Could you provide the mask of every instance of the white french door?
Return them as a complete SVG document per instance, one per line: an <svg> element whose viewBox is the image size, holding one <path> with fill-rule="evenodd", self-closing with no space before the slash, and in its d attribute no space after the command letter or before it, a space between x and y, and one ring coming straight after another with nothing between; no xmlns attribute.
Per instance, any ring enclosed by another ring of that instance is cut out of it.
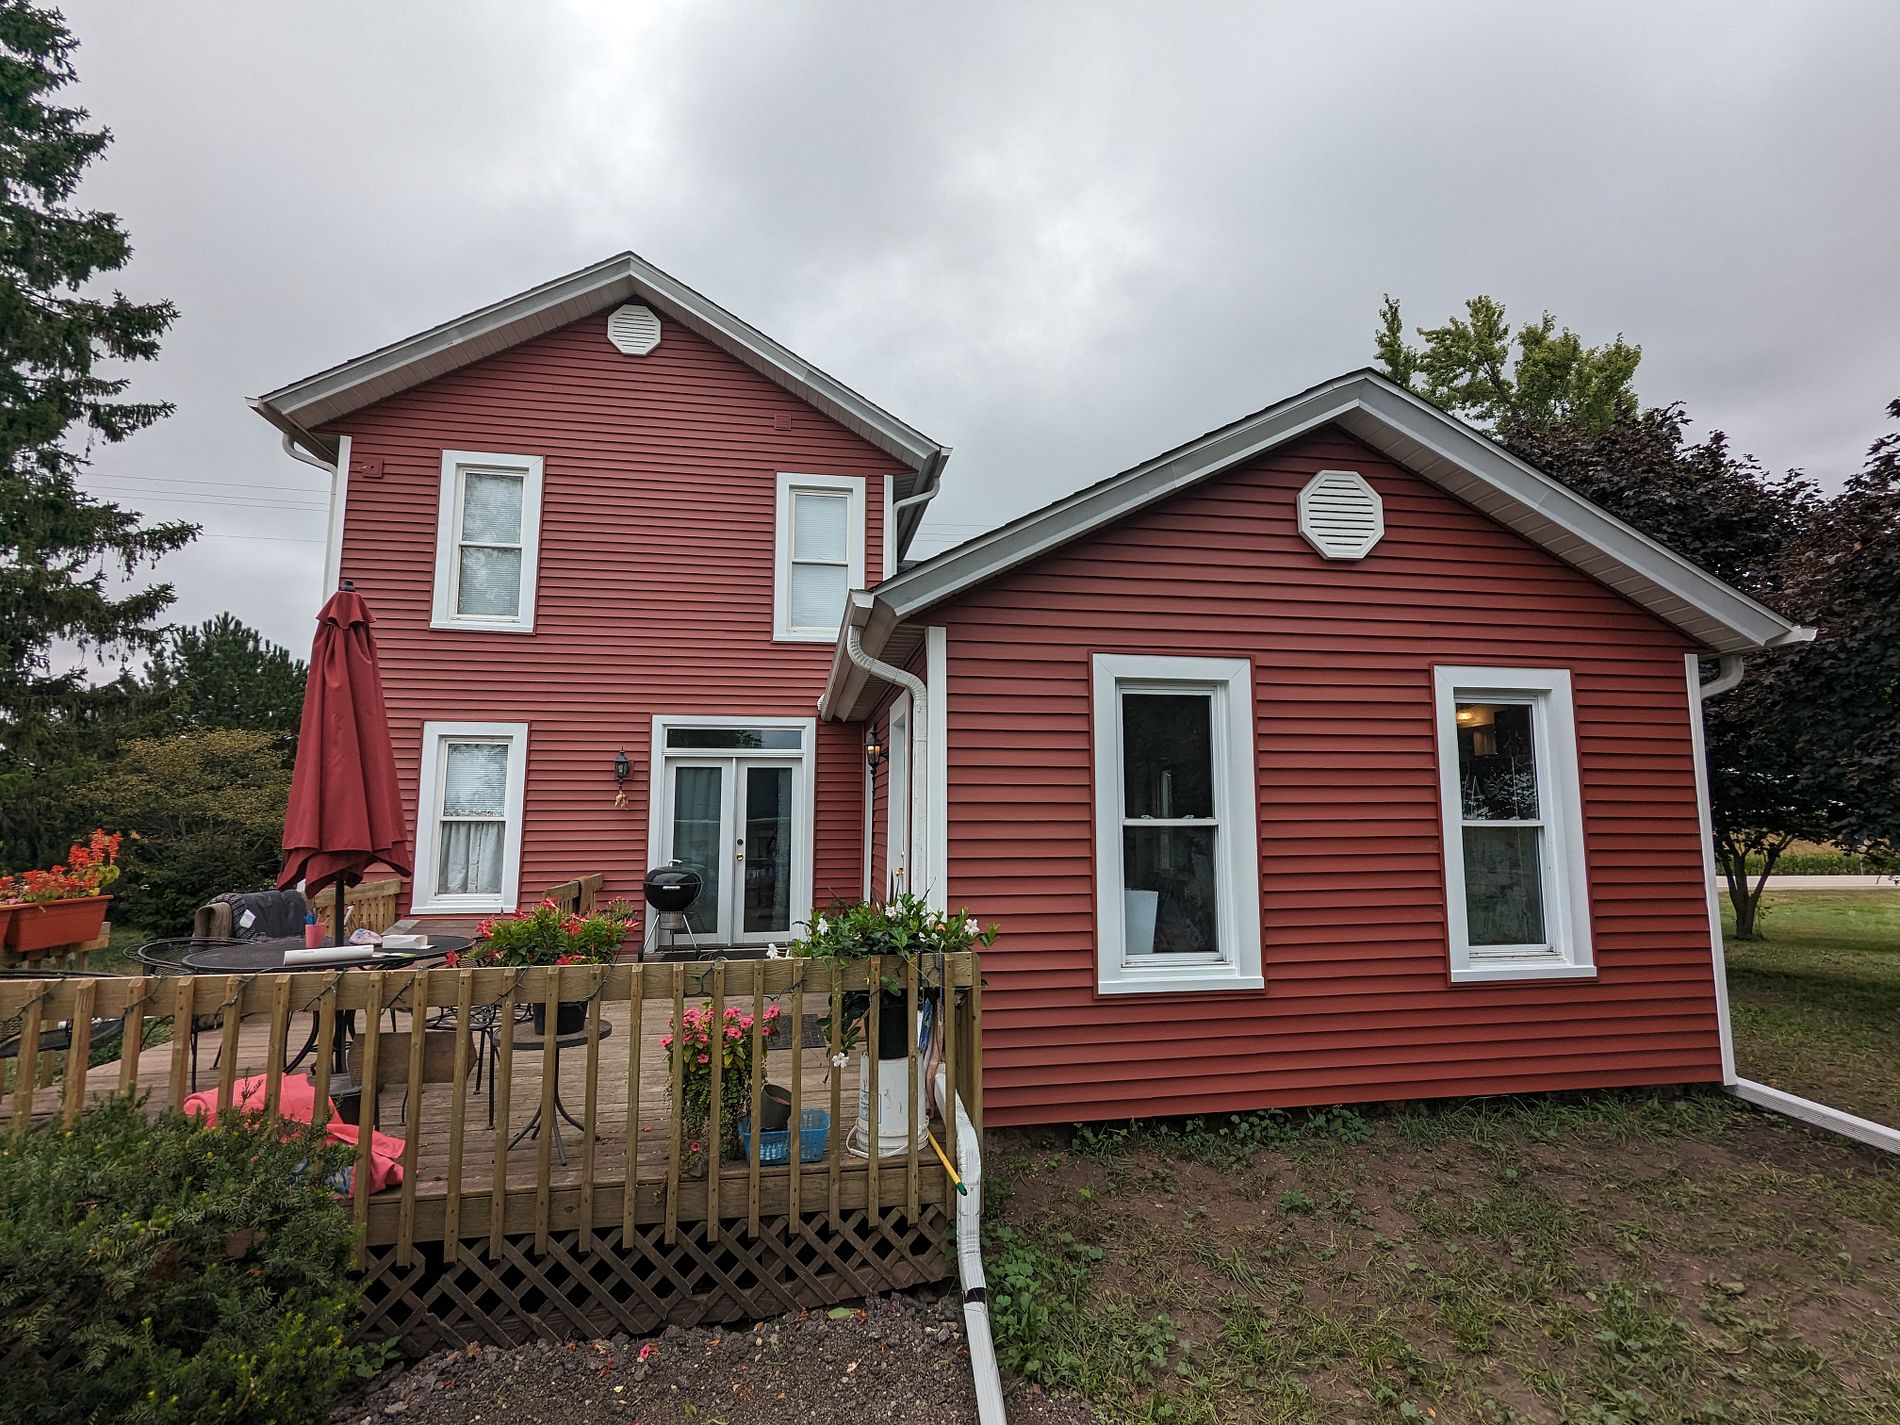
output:
<svg viewBox="0 0 1900 1425"><path fill-rule="evenodd" d="M755 945L792 938L795 923L804 916L798 887L810 885L807 837L801 834L797 813L803 802L804 761L797 758L674 756L666 759L661 862L677 861L699 872L704 884L700 898L685 914L693 938L714 945Z"/></svg>

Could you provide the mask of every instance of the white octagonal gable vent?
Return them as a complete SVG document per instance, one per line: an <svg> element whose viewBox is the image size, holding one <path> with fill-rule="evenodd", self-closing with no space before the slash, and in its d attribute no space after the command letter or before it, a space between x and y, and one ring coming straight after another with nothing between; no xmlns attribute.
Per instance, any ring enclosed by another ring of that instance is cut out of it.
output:
<svg viewBox="0 0 1900 1425"><path fill-rule="evenodd" d="M1331 470L1318 472L1301 490L1298 500L1298 521L1301 534L1324 558L1335 560L1354 560L1364 558L1384 535L1382 498L1358 472Z"/></svg>
<svg viewBox="0 0 1900 1425"><path fill-rule="evenodd" d="M608 332L610 339L619 351L627 355L640 356L648 354L658 345L661 337L661 324L655 313L645 306L628 304L617 309L608 317Z"/></svg>

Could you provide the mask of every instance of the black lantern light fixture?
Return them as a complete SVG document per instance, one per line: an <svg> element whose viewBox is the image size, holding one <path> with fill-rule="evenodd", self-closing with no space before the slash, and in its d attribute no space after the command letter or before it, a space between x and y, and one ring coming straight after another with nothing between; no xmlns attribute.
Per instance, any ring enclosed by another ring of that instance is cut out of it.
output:
<svg viewBox="0 0 1900 1425"><path fill-rule="evenodd" d="M864 751L867 768L873 770L880 765L884 757L885 747L878 739L877 735L874 731L867 733Z"/></svg>
<svg viewBox="0 0 1900 1425"><path fill-rule="evenodd" d="M613 768L617 789L624 787L624 783L631 771L631 764L623 748L615 758Z"/></svg>

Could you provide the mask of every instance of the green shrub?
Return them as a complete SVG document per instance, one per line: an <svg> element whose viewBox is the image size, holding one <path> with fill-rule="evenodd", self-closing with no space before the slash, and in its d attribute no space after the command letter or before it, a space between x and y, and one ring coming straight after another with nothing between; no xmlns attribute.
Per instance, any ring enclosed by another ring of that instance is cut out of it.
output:
<svg viewBox="0 0 1900 1425"><path fill-rule="evenodd" d="M173 1111L154 1121L133 1101L121 1097L88 1108L72 1131L36 1131L0 1147L0 1422L127 1422L131 1425L296 1424L322 1421L357 1355L346 1343L358 1302L347 1268L352 1228L347 1207L321 1181L344 1168L348 1156L300 1124L266 1131L257 1120L238 1117L212 1129Z"/></svg>
<svg viewBox="0 0 1900 1425"><path fill-rule="evenodd" d="M186 934L196 908L215 894L270 889L283 862L282 837L291 777L286 740L266 732L216 728L127 743L87 800L99 823L126 833L121 852L123 874L114 889L113 919L160 934Z"/></svg>

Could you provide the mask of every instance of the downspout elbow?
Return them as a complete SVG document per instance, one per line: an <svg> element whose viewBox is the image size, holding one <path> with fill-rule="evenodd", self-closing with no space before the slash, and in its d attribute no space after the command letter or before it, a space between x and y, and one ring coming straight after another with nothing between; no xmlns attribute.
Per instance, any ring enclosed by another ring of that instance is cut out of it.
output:
<svg viewBox="0 0 1900 1425"><path fill-rule="evenodd" d="M1723 653L1719 659L1717 675L1710 681L1699 685L1698 694L1701 701L1705 703L1710 699L1731 690L1741 682L1745 673L1745 663L1742 653Z"/></svg>

